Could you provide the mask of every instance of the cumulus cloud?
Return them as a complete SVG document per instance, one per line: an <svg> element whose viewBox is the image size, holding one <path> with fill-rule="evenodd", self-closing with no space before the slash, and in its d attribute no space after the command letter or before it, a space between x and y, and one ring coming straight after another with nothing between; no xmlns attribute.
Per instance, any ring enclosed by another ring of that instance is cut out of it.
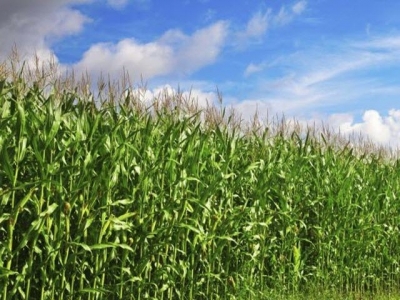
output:
<svg viewBox="0 0 400 300"><path fill-rule="evenodd" d="M247 99L242 101L231 103L231 107L240 115L244 122L252 121L254 117L257 113L258 118L262 121L268 120L274 110L270 103L266 102L262 100Z"/></svg>
<svg viewBox="0 0 400 300"><path fill-rule="evenodd" d="M93 45L90 49L85 52L81 61L74 65L74 69L81 72L85 72L86 70L95 75L99 74L103 71L112 74L118 74L124 68L131 74L134 79L138 79L141 75L146 80L159 76L171 74L189 74L215 61L220 53L224 44L228 28L228 23L221 21L197 31L190 36L185 34L179 30L173 30L167 31L161 38L149 43L142 43L134 39L124 39L116 44L110 43L101 43Z"/></svg>
<svg viewBox="0 0 400 300"><path fill-rule="evenodd" d="M389 147L393 149L400 149L400 109L392 109L385 115L375 110L367 110L363 112L362 117L360 121L355 121L355 115L352 113L337 113L324 116L320 115L312 118L308 118L299 116L294 117L282 114L272 103L261 100L247 100L231 103L231 105L240 116L244 122L249 122L253 121L256 115L259 124L269 124L281 120L285 116L285 122L289 125L295 123L299 123L304 129L309 125L312 129L314 126L318 129L328 128L328 130L337 133L346 138L355 137L360 137L362 141L369 141L378 146Z"/></svg>
<svg viewBox="0 0 400 300"><path fill-rule="evenodd" d="M156 99L161 99L165 98L172 97L180 93L180 96L189 103L193 101L193 102L199 109L203 109L207 107L215 102L217 98L216 94L213 92L206 92L199 89L192 89L188 91L179 91L168 84L164 84L166 85L159 86L151 90L147 95L147 100Z"/></svg>
<svg viewBox="0 0 400 300"><path fill-rule="evenodd" d="M79 33L83 28L84 24L90 21L90 19L77 10L72 8L71 5L89 2L92 0L35 0L31 1L17 0L2 0L0 12L0 35L2 38L0 45L0 59L5 59L10 52L13 46L16 45L21 55L32 55L35 50L43 59L47 59L52 52L50 48L50 44L53 39Z"/></svg>
<svg viewBox="0 0 400 300"><path fill-rule="evenodd" d="M198 88L182 91L182 90L173 88L170 84L164 84L151 89L146 89L138 88L124 92L126 93L125 97L129 94L135 99L140 101L147 109L148 111L152 111L157 106L169 105L167 106L172 109L174 105L178 105L182 108L187 110L190 115L199 110L205 110L216 103L218 98L216 92L208 92Z"/></svg>
<svg viewBox="0 0 400 300"><path fill-rule="evenodd" d="M335 127L339 129L342 134L356 134L360 133L376 143L385 146L400 147L400 110L391 109L386 116L382 116L377 110L369 110L365 111L362 118L362 122L354 122L351 115L340 122L336 122Z"/></svg>

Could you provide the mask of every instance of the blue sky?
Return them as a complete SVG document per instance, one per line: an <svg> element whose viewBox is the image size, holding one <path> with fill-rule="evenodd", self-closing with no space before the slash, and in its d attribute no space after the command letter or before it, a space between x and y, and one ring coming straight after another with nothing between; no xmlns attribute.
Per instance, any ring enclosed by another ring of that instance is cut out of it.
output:
<svg viewBox="0 0 400 300"><path fill-rule="evenodd" d="M392 0L332 0L256 1L167 0L31 0L2 0L0 7L0 57L6 57L14 43L22 53L28 55L35 50L43 59L53 54L63 68L72 68L79 72L88 71L95 79L102 71L118 79L124 67L137 82L143 76L152 95L164 88L190 90L201 101L216 101L216 88L222 93L225 104L232 106L246 118L250 118L257 109L260 118L283 113L302 122L323 122L344 133L362 132L377 143L400 145L400 29L400 1Z"/></svg>

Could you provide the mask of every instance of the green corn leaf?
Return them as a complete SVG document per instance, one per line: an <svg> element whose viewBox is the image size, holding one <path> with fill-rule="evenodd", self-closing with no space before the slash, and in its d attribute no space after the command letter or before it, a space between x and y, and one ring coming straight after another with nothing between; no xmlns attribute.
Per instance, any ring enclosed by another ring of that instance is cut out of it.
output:
<svg viewBox="0 0 400 300"><path fill-rule="evenodd" d="M111 248L120 248L133 252L133 249L127 245L123 244L109 243L105 243L101 244L97 244L89 246L90 250L101 250Z"/></svg>
<svg viewBox="0 0 400 300"><path fill-rule="evenodd" d="M7 277L11 275L18 275L19 273L15 271L10 270L6 268L0 266L0 278Z"/></svg>

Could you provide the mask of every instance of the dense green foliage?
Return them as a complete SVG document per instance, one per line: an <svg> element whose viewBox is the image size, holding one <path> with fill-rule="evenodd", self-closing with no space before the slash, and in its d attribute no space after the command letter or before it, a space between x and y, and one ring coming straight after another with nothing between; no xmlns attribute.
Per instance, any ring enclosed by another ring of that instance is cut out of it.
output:
<svg viewBox="0 0 400 300"><path fill-rule="evenodd" d="M0 292L3 299L270 299L271 295L297 294L331 290L338 293L388 293L399 288L400 225L400 166L397 160L384 161L377 155L354 155L352 148L332 146L325 137L296 132L270 134L268 127L262 132L244 135L227 126L202 123L199 113L184 117L176 110L159 109L153 114L137 111L128 105L95 105L70 91L47 94L36 86L21 90L19 84L0 81Z"/></svg>

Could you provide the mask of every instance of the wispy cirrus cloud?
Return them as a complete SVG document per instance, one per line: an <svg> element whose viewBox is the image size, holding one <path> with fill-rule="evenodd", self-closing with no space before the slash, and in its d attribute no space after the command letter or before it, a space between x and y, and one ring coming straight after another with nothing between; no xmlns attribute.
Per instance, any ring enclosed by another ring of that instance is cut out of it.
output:
<svg viewBox="0 0 400 300"><path fill-rule="evenodd" d="M368 37L344 41L331 42L331 47L325 48L313 45L288 55L263 61L258 64L252 63L248 65L244 72L245 79L250 76L253 83L252 96L236 104L237 109L244 112L246 116L252 116L257 109L260 118L275 114L279 115L283 113L287 116L295 116L300 120L318 122L324 121L335 130L347 135L359 133L380 145L400 146L400 111L396 108L400 94L400 80L395 76L389 79L391 73L398 74L400 69L395 67L400 64L400 35L393 35ZM339 108L343 113L326 113ZM288 65L292 66L288 71L282 72Z"/></svg>
<svg viewBox="0 0 400 300"><path fill-rule="evenodd" d="M267 64L266 63L262 63L258 64L250 63L246 68L244 72L244 77L248 77L253 74L256 73L263 71Z"/></svg>
<svg viewBox="0 0 400 300"><path fill-rule="evenodd" d="M307 6L307 1L302 0L294 4L291 8L292 12L296 15L299 15L304 12Z"/></svg>
<svg viewBox="0 0 400 300"><path fill-rule="evenodd" d="M113 8L119 10L121 10L127 6L128 4L133 2L136 7L138 6L141 8L147 7L150 4L152 0L107 0L108 5L109 5Z"/></svg>
<svg viewBox="0 0 400 300"><path fill-rule="evenodd" d="M254 89L260 89L260 94L268 94L268 97L263 96L264 101L270 102L274 107L283 108L286 112L297 113L319 107L326 106L344 101L354 100L368 93L374 93L378 90L385 92L384 83L380 82L380 75L369 75L373 71L378 73L400 61L400 35L390 37L383 37L364 42L357 41L344 43L331 51L324 51L317 47L310 47L297 52L284 58L280 57L273 62L264 61L258 64L250 63L244 72L244 77L257 74L258 86ZM282 65L291 65L290 72L281 76L275 76L271 77L270 73L280 69ZM397 92L391 88L390 93Z"/></svg>
<svg viewBox="0 0 400 300"><path fill-rule="evenodd" d="M302 0L297 2L290 7L289 8L283 5L277 13L274 13L270 8L265 11L259 11L254 14L247 23L245 29L236 33L237 43L236 41L238 47L241 48L243 47L252 41L261 39L267 32L270 28L274 28L278 27L283 26L293 21L295 17L299 16L301 14L305 11L307 5L307 1Z"/></svg>
<svg viewBox="0 0 400 300"><path fill-rule="evenodd" d="M129 0L107 0L107 3L112 7L116 9L121 9L123 8L128 4Z"/></svg>
<svg viewBox="0 0 400 300"><path fill-rule="evenodd" d="M257 38L263 36L266 32L268 28L270 15L272 14L271 9L269 9L264 13L260 11L253 15L253 16L248 22L244 31L239 32L238 35L239 39Z"/></svg>
<svg viewBox="0 0 400 300"><path fill-rule="evenodd" d="M272 20L273 25L277 26L281 26L285 25L289 23L297 16L301 14L305 11L308 2L303 0L296 3L289 8L285 7L287 6L282 6L278 14L275 15Z"/></svg>

